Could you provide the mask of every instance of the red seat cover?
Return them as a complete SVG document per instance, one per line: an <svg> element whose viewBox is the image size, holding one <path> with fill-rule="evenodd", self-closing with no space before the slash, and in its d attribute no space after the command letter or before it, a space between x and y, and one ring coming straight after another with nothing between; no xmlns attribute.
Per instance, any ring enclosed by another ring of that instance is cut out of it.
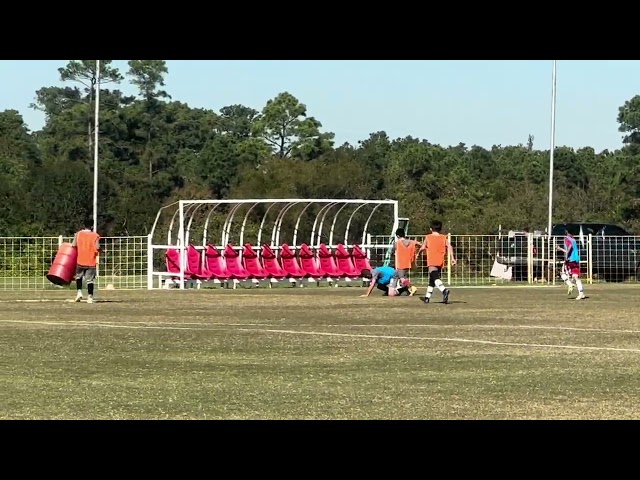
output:
<svg viewBox="0 0 640 480"><path fill-rule="evenodd" d="M345 272L342 271L337 265L335 257L325 244L320 244L318 251L318 256L322 270L330 276L345 276Z"/></svg>
<svg viewBox="0 0 640 480"><path fill-rule="evenodd" d="M180 251L176 249L168 249L165 256L166 257L167 271L170 273L174 273L179 275L180 271ZM193 279L193 272L190 271L188 267L186 267L184 273L185 279ZM175 279L179 277L171 277Z"/></svg>
<svg viewBox="0 0 640 480"><path fill-rule="evenodd" d="M248 278L252 276L244 267L241 263L240 254L235 250L231 244L227 244L224 251L224 255L228 272L232 274L235 278Z"/></svg>
<svg viewBox="0 0 640 480"><path fill-rule="evenodd" d="M244 279L247 277L237 277L232 275L227 269L225 260L215 246L211 245L208 245L205 254L205 260L207 268L215 278L222 280L230 279L231 278Z"/></svg>
<svg viewBox="0 0 640 480"><path fill-rule="evenodd" d="M363 270L373 270L367 257L366 253L362 250L360 246L356 244L352 249L352 255L356 269Z"/></svg>
<svg viewBox="0 0 640 480"><path fill-rule="evenodd" d="M312 251L308 245L303 243L300 248L299 256L302 269L303 269L312 277L326 277L327 273L318 265L316 256Z"/></svg>
<svg viewBox="0 0 640 480"><path fill-rule="evenodd" d="M302 278L308 276L308 273L302 268L300 266L294 252L291 249L287 244L282 244L280 252L280 259L283 270L292 277L297 278ZM264 252L263 255L264 258Z"/></svg>
<svg viewBox="0 0 640 480"><path fill-rule="evenodd" d="M271 277L276 278L285 278L290 275L283 269L278 260L275 253L268 244L264 244L262 248L262 262L264 269Z"/></svg>
<svg viewBox="0 0 640 480"><path fill-rule="evenodd" d="M270 275L267 272L260 263L257 253L255 252L250 244L246 244L243 248L243 253L242 257L245 269L249 273L252 278L261 279L266 278Z"/></svg>
<svg viewBox="0 0 640 480"><path fill-rule="evenodd" d="M337 261L337 266L346 276L351 277L357 277L361 276L361 270L357 269L352 259L351 255L343 244L338 244L334 253Z"/></svg>

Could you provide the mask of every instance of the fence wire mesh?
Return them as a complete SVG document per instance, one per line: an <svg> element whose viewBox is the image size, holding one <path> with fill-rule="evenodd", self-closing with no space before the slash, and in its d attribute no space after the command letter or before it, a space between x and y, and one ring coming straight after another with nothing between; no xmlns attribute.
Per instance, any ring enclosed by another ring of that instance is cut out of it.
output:
<svg viewBox="0 0 640 480"><path fill-rule="evenodd" d="M73 237L0 237L0 290L33 290L66 288L55 286L46 279L46 275L54 260L60 244L64 242L71 242ZM147 287L147 236L137 236L135 237L107 237L100 240L102 252L99 258L97 288L131 289Z"/></svg>
<svg viewBox="0 0 640 480"><path fill-rule="evenodd" d="M563 237L536 236L529 234L512 236L450 235L457 262L455 266L446 265L441 278L451 286L469 286L559 283L564 255L557 248L563 244ZM61 243L73 241L71 237L0 237L0 290L25 290L58 289L45 278ZM609 282L640 282L640 236L600 236L590 235L575 237L580 251L583 277L588 283ZM102 253L99 260L98 288L130 289L147 288L148 244L146 236L108 237L101 239ZM392 237L388 236L371 237L370 259L373 266L383 265ZM409 274L412 282L419 286L427 286L428 278L424 255L421 255ZM154 251L154 269L165 271L164 251ZM422 242L425 235L412 235L410 239Z"/></svg>
<svg viewBox="0 0 640 480"><path fill-rule="evenodd" d="M465 235L451 235L450 240L458 263L454 266L447 264L443 271L442 280L453 286L533 284L554 284L559 282L564 259L564 255L558 248L563 246L563 237L528 234L511 236ZM589 283L608 282L640 283L640 237L632 236L619 237L587 235L575 238L579 249L582 275ZM372 237L371 261L375 265L382 265L392 237L388 236ZM424 255L420 255L414 267L410 272L411 281L419 286L428 284L428 278ZM416 235L407 237L421 243L424 239L424 235Z"/></svg>

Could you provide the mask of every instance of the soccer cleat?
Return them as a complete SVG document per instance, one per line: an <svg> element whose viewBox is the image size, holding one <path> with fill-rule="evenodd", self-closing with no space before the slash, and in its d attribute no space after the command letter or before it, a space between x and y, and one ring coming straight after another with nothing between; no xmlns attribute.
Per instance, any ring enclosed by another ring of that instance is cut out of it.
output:
<svg viewBox="0 0 640 480"><path fill-rule="evenodd" d="M445 289L443 293L443 302L444 304L448 304L449 302L449 297L450 291L449 289Z"/></svg>
<svg viewBox="0 0 640 480"><path fill-rule="evenodd" d="M85 303L94 303L94 301L92 297L93 296L89 296L87 299L87 302Z"/></svg>
<svg viewBox="0 0 640 480"><path fill-rule="evenodd" d="M411 286L409 290L409 296L414 296L417 291L418 291L417 287L413 286Z"/></svg>
<svg viewBox="0 0 640 480"><path fill-rule="evenodd" d="M575 288L573 284L571 284L570 286L569 284L567 296L568 294L569 296L573 293L574 289Z"/></svg>
<svg viewBox="0 0 640 480"><path fill-rule="evenodd" d="M583 293L585 292L580 292L582 293L579 293L577 297L576 296L575 300L582 300L586 298L585 294Z"/></svg>
<svg viewBox="0 0 640 480"><path fill-rule="evenodd" d="M430 302L430 298L426 297L424 299L424 303L427 304L431 303Z"/></svg>
<svg viewBox="0 0 640 480"><path fill-rule="evenodd" d="M82 292L80 291L79 290L75 298L75 302L80 302L83 298Z"/></svg>

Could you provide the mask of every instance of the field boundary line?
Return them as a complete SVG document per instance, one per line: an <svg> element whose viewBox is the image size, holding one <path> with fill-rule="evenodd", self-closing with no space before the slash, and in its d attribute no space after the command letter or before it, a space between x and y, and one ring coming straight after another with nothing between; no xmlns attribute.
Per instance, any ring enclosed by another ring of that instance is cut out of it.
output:
<svg viewBox="0 0 640 480"><path fill-rule="evenodd" d="M75 325L82 326L88 325L124 327L129 326L151 326L159 328L176 326L193 327L203 327L207 326L218 327L236 327L240 326L257 327L323 328L421 328L436 329L440 328L481 329L515 329L538 330L590 332L599 333L640 334L640 330L579 327L532 325L478 324L293 324L289 325L277 323L219 322L157 322L135 321L124 321L115 323L103 322L71 321L64 321L58 322L52 321L0 319L0 323L39 324L55 326Z"/></svg>
<svg viewBox="0 0 640 480"><path fill-rule="evenodd" d="M14 323L41 325L76 327L88 327L149 330L208 330L212 331L227 330L246 332L273 333L297 335L322 336L356 338L401 340L421 340L435 342L466 343L500 346L510 346L536 348L581 350L596 351L607 351L640 353L640 349L609 347L543 344L516 342L501 342L489 340L471 339L452 337L432 337L364 334L354 334L330 332L316 332L263 328L239 328L235 327L211 329L189 326L133 325L92 322L62 322L7 320L2 319L0 323Z"/></svg>
<svg viewBox="0 0 640 480"><path fill-rule="evenodd" d="M594 351L610 351L640 353L640 349L607 347L541 344L512 342L502 342L487 340L457 338L453 337L425 337L407 336L385 335L357 334L352 334L329 332L309 332L289 330L271 329L247 329L239 328L239 331L289 334L298 335L309 335L359 338L386 339L409 340L423 340L435 342L469 343L499 346L512 346L538 348L559 349L587 350Z"/></svg>

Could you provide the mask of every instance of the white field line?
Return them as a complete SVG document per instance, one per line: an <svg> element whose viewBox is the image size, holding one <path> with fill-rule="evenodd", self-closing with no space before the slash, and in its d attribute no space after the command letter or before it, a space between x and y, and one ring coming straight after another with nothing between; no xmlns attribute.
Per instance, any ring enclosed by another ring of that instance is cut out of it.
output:
<svg viewBox="0 0 640 480"><path fill-rule="evenodd" d="M243 332L276 333L283 334L340 337L401 340L419 340L435 342L446 342L480 344L499 346L512 346L533 348L564 349L598 351L610 351L640 353L640 349L587 346L540 344L535 343L501 342L488 340L470 339L451 337L424 337L389 335L355 334L328 332L314 332L264 328L229 328L213 329L189 326L133 325L90 322L78 322L72 321L64 322L7 320L0 320L0 323L14 323L47 325L52 326L113 328L140 330L197 330L204 331L229 330ZM220 326L230 326L228 323Z"/></svg>
<svg viewBox="0 0 640 480"><path fill-rule="evenodd" d="M608 347L561 345L542 344L507 342L501 342L485 340L456 338L438 337L425 337L403 336L356 334L351 334L324 332L309 332L288 330L266 329L250 329L238 328L239 331L273 333L299 335L306 335L361 338L386 339L413 340L422 340L436 342L446 342L469 343L502 346L513 346L535 348L562 349L601 351L611 351L640 353L640 349L635 349Z"/></svg>
<svg viewBox="0 0 640 480"><path fill-rule="evenodd" d="M62 303L65 302L69 302L69 300L67 299L15 299L13 300L0 300L0 303L39 303L54 302L58 302Z"/></svg>
<svg viewBox="0 0 640 480"><path fill-rule="evenodd" d="M447 328L464 329L518 329L537 330L566 331L621 334L640 334L640 330L618 329L610 329L579 327L533 325L455 324L299 324L249 323L207 322L156 322L134 321L120 321L116 323L76 322L78 321L57 322L53 321L21 320L1 319L0 323L39 324L55 326L75 325L84 326L113 326L119 328L141 325L157 328L167 328L177 326L194 327L204 327L208 326L219 327L264 327L317 328L409 328L445 329Z"/></svg>

